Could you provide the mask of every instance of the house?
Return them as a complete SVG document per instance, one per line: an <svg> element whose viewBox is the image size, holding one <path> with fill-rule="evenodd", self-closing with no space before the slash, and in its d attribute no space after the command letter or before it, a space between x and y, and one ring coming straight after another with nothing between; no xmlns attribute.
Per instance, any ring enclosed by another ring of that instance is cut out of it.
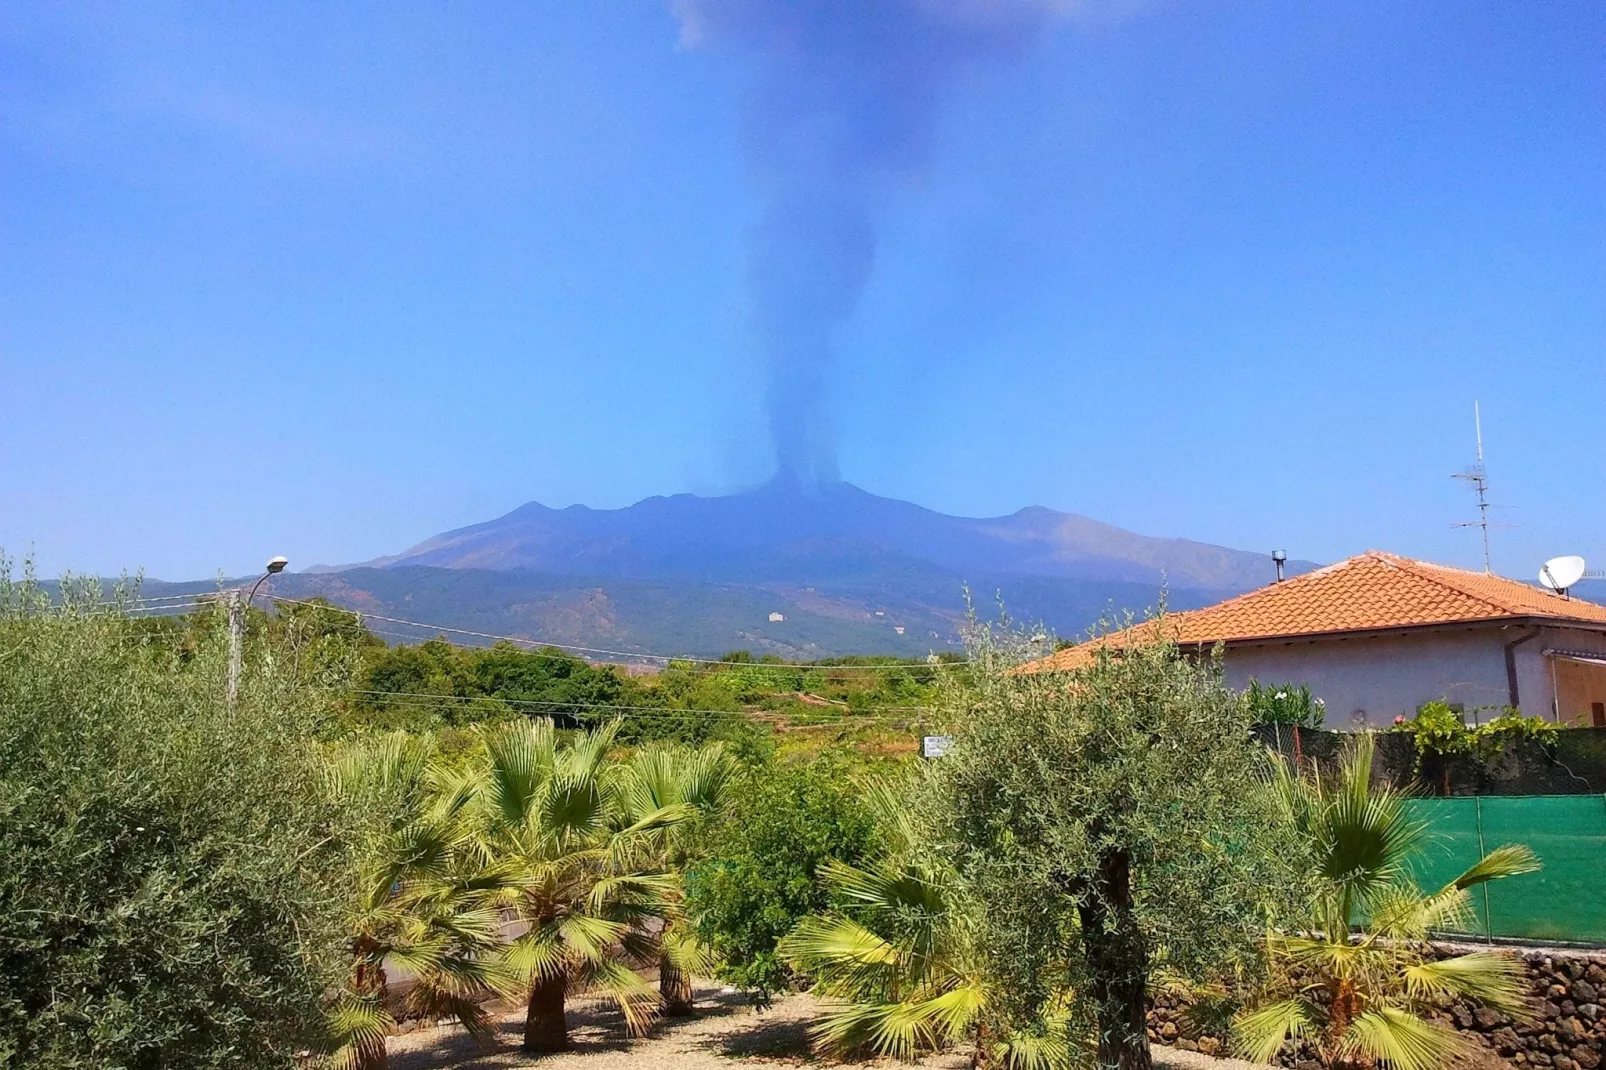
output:
<svg viewBox="0 0 1606 1070"><path fill-rule="evenodd" d="M1325 702L1329 727L1382 726L1434 699L1465 709L1470 720L1485 718L1507 705L1566 724L1606 727L1606 607L1509 579L1372 551L1210 606L1173 615L1072 646L1026 667L1030 672L1069 669L1087 664L1098 645L1132 643L1158 627L1186 648L1201 650L1223 643L1223 665L1229 687L1243 688L1251 681L1305 683Z"/></svg>
<svg viewBox="0 0 1606 1070"><path fill-rule="evenodd" d="M780 611L773 611L769 613L768 618L769 622L774 623L784 622L785 617Z"/></svg>

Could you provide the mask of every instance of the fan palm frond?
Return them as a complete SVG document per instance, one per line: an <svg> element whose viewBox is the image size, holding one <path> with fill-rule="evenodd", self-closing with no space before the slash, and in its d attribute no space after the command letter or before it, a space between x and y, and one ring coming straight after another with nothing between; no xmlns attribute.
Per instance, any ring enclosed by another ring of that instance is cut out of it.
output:
<svg viewBox="0 0 1606 1070"><path fill-rule="evenodd" d="M351 1070L371 1063L385 1051L386 1039L395 1028L395 1021L386 1009L382 998L346 996L339 1000L328 1012L327 1029L333 1044L328 1063L341 1070Z"/></svg>
<svg viewBox="0 0 1606 1070"><path fill-rule="evenodd" d="M1061 1070L1075 1064L1073 1048L1063 1021L1050 1022L1048 1028L1041 1032L1011 1031L998 1038L989 1046L993 1062L1005 1070Z"/></svg>
<svg viewBox="0 0 1606 1070"><path fill-rule="evenodd" d="M576 992L605 998L615 1003L624 1017L628 1030L635 1035L643 1034L657 1016L661 1001L658 993L632 969L612 958L598 958L579 964L570 975L570 982Z"/></svg>
<svg viewBox="0 0 1606 1070"><path fill-rule="evenodd" d="M1336 1053L1339 1058L1350 1059L1359 1056L1369 1061L1385 1062L1395 1070L1434 1070L1467 1045L1454 1033L1397 1008L1384 1006L1367 1010L1356 1017L1339 1043Z"/></svg>
<svg viewBox="0 0 1606 1070"><path fill-rule="evenodd" d="M1404 971L1407 992L1415 999L1468 998L1499 1009L1517 1018L1529 1017L1532 1013L1524 996L1526 976L1521 963L1510 955L1491 952L1475 952L1440 960L1415 963L1406 967Z"/></svg>
<svg viewBox="0 0 1606 1070"><path fill-rule="evenodd" d="M1259 1063L1270 1063L1286 1040L1298 1040L1309 1034L1318 1033L1325 1027L1327 1016L1324 1009L1314 1002L1301 999L1285 999L1264 1005L1237 1017L1234 1024L1236 1046L1245 1059Z"/></svg>
<svg viewBox="0 0 1606 1070"><path fill-rule="evenodd" d="M1542 868L1537 855L1527 845L1504 845L1489 852L1479 861L1465 871L1452 882L1454 888L1465 889L1489 881L1534 872Z"/></svg>
<svg viewBox="0 0 1606 1070"><path fill-rule="evenodd" d="M873 1000L893 992L907 960L904 954L888 940L852 919L833 915L811 915L801 920L780 942L777 952L797 969L816 978L821 992L853 1000Z"/></svg>
<svg viewBox="0 0 1606 1070"><path fill-rule="evenodd" d="M810 1031L818 1044L831 1055L842 1056L865 1050L903 1061L912 1061L919 1051L936 1047L940 1039L934 1018L924 1011L920 1003L892 1002L827 1004Z"/></svg>
<svg viewBox="0 0 1606 1070"><path fill-rule="evenodd" d="M501 961L507 976L519 985L526 987L538 980L546 980L561 976L567 967L570 955L555 928L548 926L532 928L509 942L501 951Z"/></svg>
<svg viewBox="0 0 1606 1070"><path fill-rule="evenodd" d="M1258 1006L1251 1005L1234 1018L1234 1033L1238 1050L1256 1061L1268 1061L1288 1039L1310 1038L1329 1064L1387 1064L1394 1070L1434 1070L1457 1050L1459 1039L1420 1016L1447 999L1469 999L1522 1015L1523 971L1511 956L1488 951L1437 960L1429 941L1434 933L1465 929L1474 917L1469 887L1535 870L1539 863L1528 847L1501 846L1439 890L1426 894L1412 879L1412 865L1426 842L1426 827L1408 814L1407 793L1372 782L1372 738L1363 735L1352 745L1331 785L1310 772L1302 776L1279 759L1274 764L1274 784L1284 817L1308 851L1314 873L1308 915L1298 933L1269 933L1266 944L1274 975Z"/></svg>

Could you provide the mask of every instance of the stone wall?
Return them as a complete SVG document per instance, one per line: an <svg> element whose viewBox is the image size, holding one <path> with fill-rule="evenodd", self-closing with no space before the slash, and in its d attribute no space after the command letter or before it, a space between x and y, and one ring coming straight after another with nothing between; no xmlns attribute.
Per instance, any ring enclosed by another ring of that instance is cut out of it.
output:
<svg viewBox="0 0 1606 1070"><path fill-rule="evenodd" d="M1520 952L1527 970L1534 1018L1516 1022L1500 1012L1464 1003L1444 1008L1438 1020L1467 1035L1477 1047L1512 1065L1567 1070L1599 1070L1606 1047L1606 952L1579 952L1551 949ZM1149 1016L1150 1041L1210 1055L1225 1054L1227 1046L1218 1032L1199 1025L1183 998L1161 994L1155 997ZM1285 1052L1280 1064L1300 1070L1318 1070L1310 1050ZM1463 953L1471 947L1447 948L1445 954Z"/></svg>

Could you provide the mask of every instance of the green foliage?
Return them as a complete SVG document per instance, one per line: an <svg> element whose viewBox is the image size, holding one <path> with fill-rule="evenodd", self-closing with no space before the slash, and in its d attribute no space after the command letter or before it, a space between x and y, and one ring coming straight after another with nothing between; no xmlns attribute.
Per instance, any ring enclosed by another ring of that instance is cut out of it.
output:
<svg viewBox="0 0 1606 1070"><path fill-rule="evenodd" d="M395 1024L391 1014L387 970L401 968L411 977L403 1008L413 1016L457 1019L478 1039L486 1035L486 1017L479 1002L502 982L495 955L502 920L496 898L505 891L504 874L477 850L465 815L472 796L467 781L442 762L429 739L397 732L347 745L334 763L330 778L334 795L363 817L356 853L359 862L346 921L346 947L350 957L349 983L330 1011L333 1067L360 1070L385 1066L385 1041Z"/></svg>
<svg viewBox="0 0 1606 1070"><path fill-rule="evenodd" d="M63 581L61 608L50 609L28 570L13 584L9 562L0 561L0 897L0 1065L35 1067L284 1067L296 1051L316 1044L325 994L341 979L341 894L350 886L349 823L324 789L323 762L314 738L324 721L323 695L281 645L250 645L237 704L225 706L226 637L218 614L197 618L184 650L103 601L98 585Z"/></svg>
<svg viewBox="0 0 1606 1070"><path fill-rule="evenodd" d="M593 715L596 708L640 704L638 690L616 667L595 665L551 647L529 652L503 642L487 648L459 647L440 639L372 651L354 693L354 713L358 722L376 726L418 729L502 721L520 716L557 718L572 723Z"/></svg>
<svg viewBox="0 0 1606 1070"><path fill-rule="evenodd" d="M1524 716L1516 709L1507 706L1502 714L1479 726L1474 732L1479 744L1478 751L1486 760L1497 754L1508 745L1523 742L1536 742L1548 748L1554 748L1557 736L1563 726L1539 717Z"/></svg>
<svg viewBox="0 0 1606 1070"><path fill-rule="evenodd" d="M651 840L652 867L673 877L658 902L662 930L659 942L660 995L666 1015L683 1015L692 1013L692 977L712 969L711 953L698 939L684 908L684 870L702 855L706 843L705 828L726 808L738 766L718 743L698 749L660 743L647 745L629 757L619 784L631 822L649 820L656 814L689 807L684 818L663 826Z"/></svg>
<svg viewBox="0 0 1606 1070"><path fill-rule="evenodd" d="M1443 766L1446 759L1460 757L1483 763L1493 760L1510 744L1531 741L1552 748L1560 726L1538 717L1525 717L1516 708L1506 707L1500 715L1477 727L1468 727L1462 713L1441 700L1423 704L1412 719L1398 718L1393 730L1411 737L1416 751L1415 773L1420 777L1438 770L1444 776L1449 775Z"/></svg>
<svg viewBox="0 0 1606 1070"><path fill-rule="evenodd" d="M691 866L687 876L687 909L701 941L717 956L719 977L756 993L761 1002L786 986L791 976L776 947L804 916L828 909L831 895L816 879L829 859L852 863L863 858L873 843L874 823L838 760L827 757L800 764L768 764L750 769L735 783L725 816L709 830L705 858Z"/></svg>
<svg viewBox="0 0 1606 1070"><path fill-rule="evenodd" d="M1289 683L1266 686L1253 678L1242 696L1249 713L1250 723L1256 725L1285 724L1308 728L1320 728L1325 716L1325 703L1319 698L1314 698L1308 686Z"/></svg>
<svg viewBox="0 0 1606 1070"><path fill-rule="evenodd" d="M872 856L859 866L831 860L821 870L822 883L833 899L833 910L804 918L781 943L779 951L788 965L814 982L813 992L826 1000L813 1032L824 1051L843 1057L868 1052L906 1061L961 1040L973 1043L983 1063L1027 1070L1066 1065L1071 1055L1058 1005L1029 1029L1016 1029L995 1010L1004 1000L991 978L978 943L974 905L950 857L931 849L922 826L908 807L909 784L884 780L865 793L878 824L878 843Z"/></svg>
<svg viewBox="0 0 1606 1070"><path fill-rule="evenodd" d="M499 900L519 922L522 931L504 946L499 964L512 989L529 998L524 1049L553 1052L567 1046L564 1003L572 995L591 993L615 1002L633 1033L642 1031L658 1012L658 997L632 967L657 960L658 948L645 923L666 916L665 899L674 893L674 876L661 870L663 838L674 825L695 815L695 807L687 800L652 806L650 796L630 790L633 779L608 756L617 735L615 725L561 739L549 719L495 725L484 732L484 749L464 780L479 853L504 873L504 891Z"/></svg>
<svg viewBox="0 0 1606 1070"><path fill-rule="evenodd" d="M1293 897L1293 880L1280 864L1282 834L1264 779L1264 756L1251 739L1246 705L1223 686L1218 662L1187 658L1156 629L1154 641L1120 650L1101 649L1093 666L1071 673L1021 673L1014 667L1040 651L1040 644L1003 629L974 628L967 683L948 694L954 744L935 770L925 810L946 824L941 835L974 896L989 968L1010 1004L999 1009L1021 1027L1044 1017L1063 993L1070 992L1070 1043L1095 1045L1100 1065L1147 1065L1144 1017L1150 972L1161 969L1189 980L1254 966L1267 915Z"/></svg>
<svg viewBox="0 0 1606 1070"><path fill-rule="evenodd" d="M415 732L442 732L523 717L552 717L562 728L591 727L618 720L618 740L628 746L665 740L697 746L720 741L742 761L761 761L775 750L770 726L752 714L776 715L791 723L866 726L882 723L889 712L914 716L933 699L936 670L931 664L888 658L843 658L808 664L784 663L771 654L756 659L746 651L732 651L716 664L673 660L659 673L633 676L612 665L596 665L552 647L528 652L505 642L489 648L465 648L437 639L410 646L364 648L365 665L348 701L343 727L348 731L401 728Z"/></svg>
<svg viewBox="0 0 1606 1070"><path fill-rule="evenodd" d="M1466 1047L1456 1033L1433 1022L1444 1002L1467 999L1522 1017L1524 980L1518 960L1492 950L1434 960L1425 942L1433 932L1464 929L1472 914L1469 889L1492 880L1538 869L1538 861L1526 846L1501 846L1438 891L1424 893L1410 878L1410 860L1428 846L1425 827L1408 817L1405 794L1372 782L1373 739L1363 734L1346 757L1334 783L1298 774L1279 759L1275 784L1285 824L1297 836L1295 850L1309 870L1305 908L1286 928L1270 930L1267 942L1273 968L1271 982L1235 1023L1238 1047L1254 1061L1269 1062L1288 1038L1310 1038L1329 1067L1364 1067L1383 1062L1400 1070L1432 1070Z"/></svg>

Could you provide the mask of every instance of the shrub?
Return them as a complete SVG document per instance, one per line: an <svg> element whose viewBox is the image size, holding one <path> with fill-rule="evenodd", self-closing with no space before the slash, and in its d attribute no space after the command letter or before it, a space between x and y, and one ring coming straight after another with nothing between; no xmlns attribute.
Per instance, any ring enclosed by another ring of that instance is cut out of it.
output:
<svg viewBox="0 0 1606 1070"><path fill-rule="evenodd" d="M1559 726L1538 717L1525 717L1514 707L1506 707L1500 715L1477 727L1468 727L1461 712L1441 700L1423 704L1412 719L1398 718L1393 730L1410 736L1416 752L1414 771L1417 776L1444 790L1449 791L1449 758L1463 758L1480 764L1494 760L1508 744L1534 740L1547 748L1553 747Z"/></svg>
<svg viewBox="0 0 1606 1070"><path fill-rule="evenodd" d="M687 908L702 942L717 956L719 977L754 992L762 1002L786 986L791 976L776 952L778 943L805 916L827 909L831 894L817 879L822 866L830 858L851 863L861 860L872 844L873 820L848 782L841 762L828 757L797 765L766 764L748 770L736 784L725 817L710 830L706 856L687 875Z"/></svg>
<svg viewBox="0 0 1606 1070"><path fill-rule="evenodd" d="M21 585L11 582L9 562L0 560L0 967L0 1065L35 1067L284 1067L296 1050L316 1042L324 997L339 976L341 894L348 880L342 813L329 801L313 736L323 713L314 689L296 688L281 656L253 650L235 708L225 706L226 641L217 615L182 658L161 635L101 606L98 587L64 582L65 609L51 610L26 569Z"/></svg>
<svg viewBox="0 0 1606 1070"><path fill-rule="evenodd" d="M1308 686L1289 683L1268 686L1252 679L1243 696L1249 715L1251 724L1285 724L1308 728L1319 728L1325 719L1325 704L1322 699L1313 697Z"/></svg>
<svg viewBox="0 0 1606 1070"><path fill-rule="evenodd" d="M1522 968L1516 957L1489 950L1434 960L1428 954L1432 933L1463 930L1474 916L1471 889L1492 880L1534 871L1539 863L1529 848L1517 844L1498 847L1436 892L1419 888L1410 878L1411 861L1429 846L1427 827L1409 818L1406 794L1372 781L1373 738L1358 735L1331 781L1298 772L1279 760L1276 781L1281 810L1309 870L1309 893L1294 924L1266 935L1274 971L1252 1008L1237 1016L1234 1032L1244 1054L1258 1063L1270 1062L1289 1039L1312 1041L1323 1065L1348 1070L1387 1065L1399 1070L1429 1070L1473 1049L1441 1020L1443 1007L1463 1000L1520 1017L1525 1013Z"/></svg>
<svg viewBox="0 0 1606 1070"><path fill-rule="evenodd" d="M968 684L949 695L954 744L935 768L927 812L948 823L943 839L973 895L989 969L1015 1006L1001 1008L1022 1024L1041 1017L1068 991L1071 1045L1095 1044L1100 1066L1149 1067L1145 1014L1150 976L1161 968L1191 981L1254 965L1268 915L1293 900L1294 875L1284 870L1283 833L1269 790L1255 790L1265 771L1263 754L1251 738L1245 705L1222 685L1219 662L1186 657L1155 628L1153 641L1119 650L1101 647L1092 666L1073 672L1021 673L1013 668L1038 645L1013 633L973 628Z"/></svg>

